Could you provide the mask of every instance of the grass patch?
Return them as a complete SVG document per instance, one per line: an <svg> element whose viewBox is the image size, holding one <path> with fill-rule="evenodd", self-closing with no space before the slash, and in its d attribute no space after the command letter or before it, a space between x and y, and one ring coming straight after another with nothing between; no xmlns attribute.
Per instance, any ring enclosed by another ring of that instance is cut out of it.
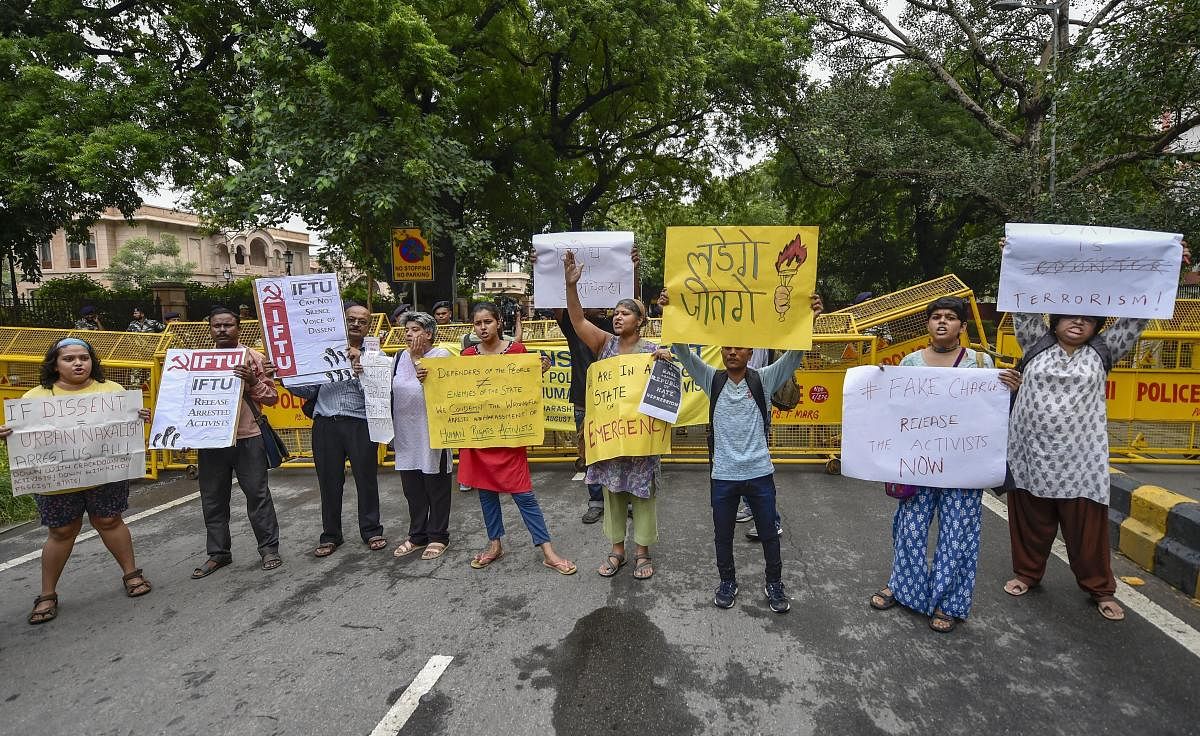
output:
<svg viewBox="0 0 1200 736"><path fill-rule="evenodd" d="M0 525L27 521L37 517L36 506L32 497L28 495L13 498L12 491L7 449L6 445L0 445Z"/></svg>

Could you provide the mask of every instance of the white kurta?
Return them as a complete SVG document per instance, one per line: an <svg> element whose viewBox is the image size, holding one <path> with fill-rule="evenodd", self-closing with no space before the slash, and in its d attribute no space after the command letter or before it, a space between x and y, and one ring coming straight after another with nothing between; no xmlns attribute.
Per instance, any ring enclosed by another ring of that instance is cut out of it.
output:
<svg viewBox="0 0 1200 736"><path fill-rule="evenodd" d="M1069 355L1060 345L1056 344L1035 357L1025 368L1010 421L1008 459L1015 485L1038 497L1054 499L1086 498L1107 505L1109 501L1108 443L1105 390L1106 374L1100 356L1090 347L1082 346ZM1100 334L1116 363L1132 349L1148 320L1122 318ZM1039 314L1014 314L1015 333L1021 348L1027 352L1048 329Z"/></svg>
<svg viewBox="0 0 1200 736"><path fill-rule="evenodd" d="M392 409L395 432L394 443L396 470L418 470L427 474L446 472L450 466L449 451L430 448L425 399L422 385L416 376L415 366L407 349L396 356L396 365L392 383ZM426 353L425 358L447 357L452 354L444 348L433 347Z"/></svg>

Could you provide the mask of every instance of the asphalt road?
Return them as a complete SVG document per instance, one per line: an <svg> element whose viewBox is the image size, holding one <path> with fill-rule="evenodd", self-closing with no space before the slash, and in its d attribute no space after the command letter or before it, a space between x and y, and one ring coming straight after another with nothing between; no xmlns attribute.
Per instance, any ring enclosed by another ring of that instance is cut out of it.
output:
<svg viewBox="0 0 1200 736"><path fill-rule="evenodd" d="M772 615L761 596L761 551L740 537L736 549L743 592L732 610L717 610L709 602L716 580L704 468L669 465L659 513L662 542L654 551L658 572L650 581L634 581L627 566L611 581L594 574L607 548L599 527L579 524L585 490L564 465L534 466L534 481L559 551L579 563L581 573L567 578L542 567L514 508L505 501L509 554L486 570L471 570L468 557L486 542L475 494L455 493L450 551L434 563L367 551L354 534L352 492L346 510L348 544L321 561L309 555L319 533L318 495L311 470L273 471L272 482L282 527L284 567L261 572L243 509L234 509L234 564L199 582L187 578L203 557L203 528L196 500L131 523L139 559L156 590L134 601L123 597L117 568L96 538L80 543L60 585L61 615L47 626L23 623L39 585L37 560L0 571L0 663L0 732L8 734L369 734L435 654L454 657L400 734L858 734L887 733L1195 734L1200 682L1200 607L1151 578L1139 589L1169 613L1126 601L1130 617L1120 624L1105 622L1077 588L1065 563L1053 558L1043 588L1017 600L1000 590L1009 573L1007 528L1000 517L987 510L973 616L948 637L928 630L926 619L901 610L874 612L866 598L885 581L890 562L890 501L875 484L828 476L816 468L786 468L779 475L784 523L784 578L794 602L791 614ZM386 530L393 546L401 540L406 509L395 473L381 470ZM194 492L195 482L180 477L136 492L134 512ZM38 548L45 533L33 526L0 535L0 564ZM1165 615L1191 650L1154 625ZM1128 561L1116 559L1118 575L1140 574Z"/></svg>
<svg viewBox="0 0 1200 736"><path fill-rule="evenodd" d="M1190 498L1196 501L1200 501L1200 466L1194 465L1123 464L1113 466L1143 482L1163 487Z"/></svg>

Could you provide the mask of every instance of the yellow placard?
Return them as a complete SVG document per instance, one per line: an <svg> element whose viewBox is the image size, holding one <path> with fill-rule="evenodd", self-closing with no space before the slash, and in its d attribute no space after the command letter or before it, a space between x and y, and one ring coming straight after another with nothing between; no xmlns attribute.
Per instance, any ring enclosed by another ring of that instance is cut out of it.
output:
<svg viewBox="0 0 1200 736"><path fill-rule="evenodd" d="M544 437L542 397L541 360L537 352L525 354L427 358L421 362L428 370L424 385L431 448L459 448L516 447L542 444Z"/></svg>
<svg viewBox="0 0 1200 736"><path fill-rule="evenodd" d="M667 229L664 268L666 287L670 301L663 313L662 332L663 342L787 349L807 349L811 347L813 318L809 297L815 292L818 230L815 226L755 227L717 226L713 227L672 227Z"/></svg>
<svg viewBox="0 0 1200 736"><path fill-rule="evenodd" d="M671 425L659 419L642 414L638 410L651 370L652 355L643 353L617 356L595 362L588 368L587 385L588 402L584 424L585 454L588 463L624 456L649 456L669 453L671 448Z"/></svg>
<svg viewBox="0 0 1200 736"><path fill-rule="evenodd" d="M574 432L576 428L574 420L574 408L569 397L569 391L573 367L569 350L565 343L556 343L526 347L532 351L536 350L550 359L550 368L542 375L543 407L545 426L546 430Z"/></svg>
<svg viewBox="0 0 1200 736"><path fill-rule="evenodd" d="M432 251L418 228L393 228L392 233L392 251L393 281L434 281Z"/></svg>

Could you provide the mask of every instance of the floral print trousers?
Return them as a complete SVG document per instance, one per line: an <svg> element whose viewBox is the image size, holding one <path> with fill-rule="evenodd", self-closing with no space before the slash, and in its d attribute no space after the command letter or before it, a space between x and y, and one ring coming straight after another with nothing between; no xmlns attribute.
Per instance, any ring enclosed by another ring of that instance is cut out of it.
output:
<svg viewBox="0 0 1200 736"><path fill-rule="evenodd" d="M893 523L894 560L888 584L898 602L911 609L928 616L936 610L963 620L968 616L971 605L980 545L982 491L977 489L922 488L916 494L899 502ZM927 542L929 530L935 510L939 518L937 543L932 566L927 562Z"/></svg>

